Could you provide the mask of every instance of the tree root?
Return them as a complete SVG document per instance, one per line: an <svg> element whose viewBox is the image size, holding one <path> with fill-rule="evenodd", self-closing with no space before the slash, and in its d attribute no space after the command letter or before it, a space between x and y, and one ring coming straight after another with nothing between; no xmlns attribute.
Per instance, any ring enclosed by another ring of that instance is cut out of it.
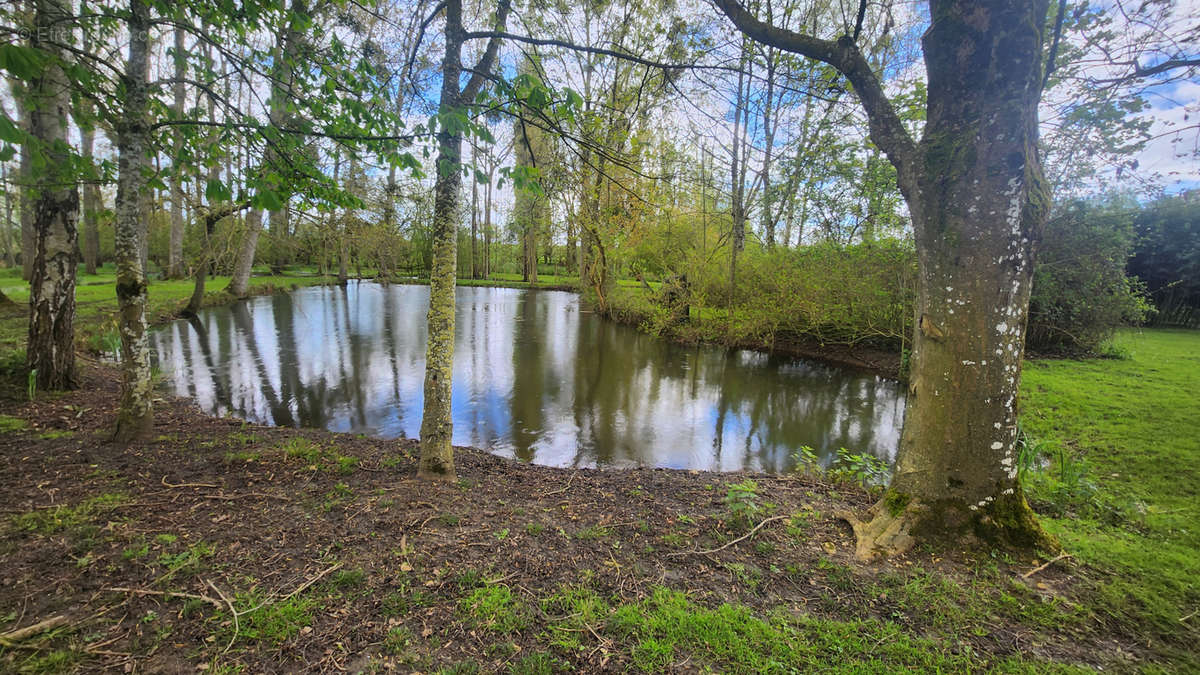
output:
<svg viewBox="0 0 1200 675"><path fill-rule="evenodd" d="M903 554L912 548L916 541L910 532L914 520L905 516L910 512L908 508L895 515L880 507L881 502L870 509L867 521L860 520L852 512L840 512L835 515L848 522L854 531L856 542L855 557L861 561L870 561L881 555L885 557Z"/></svg>
<svg viewBox="0 0 1200 675"><path fill-rule="evenodd" d="M906 553L918 542L940 541L958 549L984 546L1029 551L1059 552L1061 547L1054 537L1043 530L1018 487L997 499L973 507L951 499L926 501L891 491L869 509L864 520L852 513L842 512L835 515L851 524L856 538L856 558L863 561Z"/></svg>

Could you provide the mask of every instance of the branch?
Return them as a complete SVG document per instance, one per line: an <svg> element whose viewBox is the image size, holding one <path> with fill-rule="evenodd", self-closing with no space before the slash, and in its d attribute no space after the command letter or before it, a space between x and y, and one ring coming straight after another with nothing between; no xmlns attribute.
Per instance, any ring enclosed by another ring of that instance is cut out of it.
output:
<svg viewBox="0 0 1200 675"><path fill-rule="evenodd" d="M485 73L490 73L498 52L500 41L500 37L491 37L484 53L480 58L473 70L472 76L462 91L461 100L466 103L473 102L485 78ZM496 18L496 26L501 32L505 28L509 12L511 8L511 0L500 0Z"/></svg>
<svg viewBox="0 0 1200 675"><path fill-rule="evenodd" d="M779 28L763 22L744 8L735 0L713 0L742 33L759 42L826 63L835 68L850 81L867 115L871 139L887 155L899 174L901 189L908 193L913 192L905 186L915 176L916 144L904 127L875 73L850 36L844 36L836 41L825 40Z"/></svg>
<svg viewBox="0 0 1200 675"><path fill-rule="evenodd" d="M1054 71L1056 67L1056 58L1062 34L1063 25L1066 11L1066 0L1059 0L1053 38L1042 83L1042 89L1045 89L1051 75Z"/></svg>

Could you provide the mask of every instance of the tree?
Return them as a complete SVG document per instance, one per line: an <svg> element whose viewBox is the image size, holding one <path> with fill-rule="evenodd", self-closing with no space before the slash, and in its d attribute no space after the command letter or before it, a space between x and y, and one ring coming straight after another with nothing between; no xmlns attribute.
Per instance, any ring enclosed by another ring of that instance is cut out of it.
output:
<svg viewBox="0 0 1200 675"><path fill-rule="evenodd" d="M428 324L423 414L420 435L419 475L430 479L453 480L455 475L452 446L451 392L454 342L457 229L460 217L461 159L466 107L473 102L494 63L499 46L498 38L491 38L465 85L459 85L463 71L462 48L467 35L463 23L461 0L447 0L444 4L444 52L441 71L442 78L436 136L438 148L433 229L433 253L430 277L430 305L427 317ZM498 30L503 31L510 9L510 0L499 0L495 21Z"/></svg>
<svg viewBox="0 0 1200 675"><path fill-rule="evenodd" d="M849 81L868 117L871 140L888 156L912 216L919 261L918 294L908 404L894 475L885 495L863 523L851 515L861 557L905 549L921 539L977 537L1024 548L1056 546L1035 520L1016 477L1017 397L1033 266L1033 250L1046 218L1050 198L1038 154L1038 104L1044 76L1043 52L1048 1L1013 3L1006 0L930 0L930 25L922 41L928 80L925 129L919 141L912 138L856 42L867 3L862 3L855 26L843 25L837 38L824 39L770 26L732 0L717 0L717 4L742 32L761 42L830 64Z"/></svg>
<svg viewBox="0 0 1200 675"><path fill-rule="evenodd" d="M116 207L115 236L116 289L119 308L118 326L121 336L122 395L113 437L116 442L126 442L149 435L153 424L152 391L146 317L147 281L140 254L146 201L141 197L146 190L150 138L148 85L150 10L144 0L129 0L127 23L129 38L128 54L122 80L125 97L122 117L116 128L119 176Z"/></svg>
<svg viewBox="0 0 1200 675"><path fill-rule="evenodd" d="M29 134L33 142L31 175L35 177L32 224L35 237L33 250L24 250L25 257L31 258L30 309L26 362L40 389L69 389L76 385L74 342L74 319L79 207L79 192L69 167L68 128L70 101L63 53L57 45L43 43L41 36L59 29L69 15L60 0L38 0L35 4L35 29L31 34L31 46L41 52L43 65L31 84L25 104L29 109Z"/></svg>

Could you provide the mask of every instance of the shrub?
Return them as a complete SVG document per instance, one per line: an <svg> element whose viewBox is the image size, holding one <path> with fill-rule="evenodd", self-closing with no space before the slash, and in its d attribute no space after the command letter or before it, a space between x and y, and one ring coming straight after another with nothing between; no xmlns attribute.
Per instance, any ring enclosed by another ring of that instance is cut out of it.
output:
<svg viewBox="0 0 1200 675"><path fill-rule="evenodd" d="M1099 206L1077 201L1048 222L1039 249L1031 297L1027 333L1027 345L1032 349L1056 351L1081 349L1092 352L1113 334L1119 326L1143 322L1150 310L1142 285L1126 276L1125 267L1133 246L1132 213L1115 206Z"/></svg>

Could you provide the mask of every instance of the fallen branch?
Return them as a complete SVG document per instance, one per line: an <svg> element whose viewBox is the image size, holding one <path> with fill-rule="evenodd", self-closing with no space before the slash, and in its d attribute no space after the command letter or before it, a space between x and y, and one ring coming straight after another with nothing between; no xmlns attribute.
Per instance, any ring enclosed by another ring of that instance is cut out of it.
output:
<svg viewBox="0 0 1200 675"><path fill-rule="evenodd" d="M569 478L568 483L562 488L556 490L543 493L542 498L568 491L577 473L572 473Z"/></svg>
<svg viewBox="0 0 1200 675"><path fill-rule="evenodd" d="M234 643L240 631L239 620L239 615L233 604L217 586L206 578L205 583L216 592L225 603L233 619L233 632L230 640L221 654L227 653Z"/></svg>
<svg viewBox="0 0 1200 675"><path fill-rule="evenodd" d="M759 530L770 522L781 520L790 517L785 515L781 515L768 518L761 522L745 535L729 542L717 548L702 551L696 550L677 552L667 554L667 557L675 557L687 555L705 555L718 552L751 537Z"/></svg>
<svg viewBox="0 0 1200 675"><path fill-rule="evenodd" d="M210 499L214 499L230 501L245 498L258 497L274 499L289 502L293 501L290 498L282 496L265 493L253 492L251 493L244 493L236 495L212 494L203 495L203 498Z"/></svg>
<svg viewBox="0 0 1200 675"><path fill-rule="evenodd" d="M102 590L114 592L124 592L143 596L148 595L170 597L181 597L191 599L201 600L214 606L219 609L225 609L225 605L210 596L180 592L160 591L121 587L111 587Z"/></svg>
<svg viewBox="0 0 1200 675"><path fill-rule="evenodd" d="M1064 552L1024 574L1020 576L1022 580L1027 579L1039 572L1047 568L1053 564L1061 560L1072 557L1069 553Z"/></svg>
<svg viewBox="0 0 1200 675"><path fill-rule="evenodd" d="M0 634L0 645L11 647L16 643L38 634L54 629L67 623L69 619L64 615L57 615L26 627L5 633Z"/></svg>
<svg viewBox="0 0 1200 675"><path fill-rule="evenodd" d="M197 487L218 488L219 486L214 484L198 483L188 483L172 484L167 481L165 474L160 481L166 487L173 489L188 487Z"/></svg>

